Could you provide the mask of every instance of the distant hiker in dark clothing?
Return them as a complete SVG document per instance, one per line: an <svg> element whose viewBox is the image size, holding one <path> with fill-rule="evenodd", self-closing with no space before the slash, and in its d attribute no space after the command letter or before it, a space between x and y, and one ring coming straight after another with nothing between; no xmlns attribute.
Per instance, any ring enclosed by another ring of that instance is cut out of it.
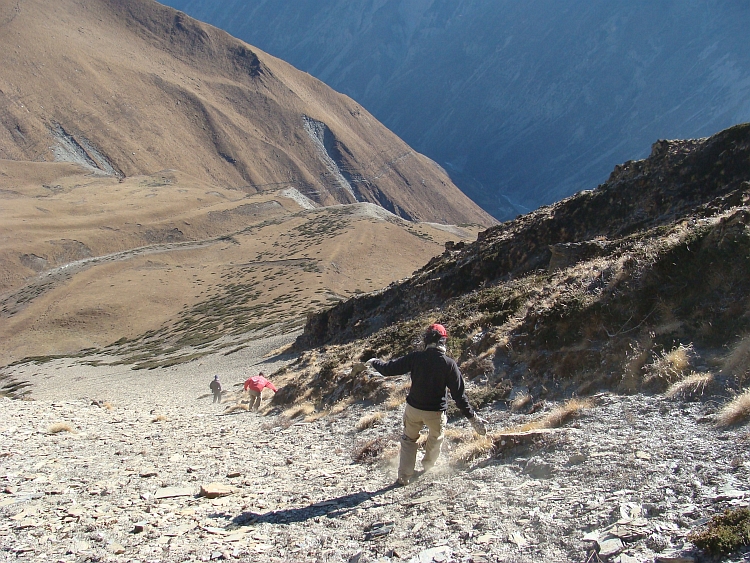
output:
<svg viewBox="0 0 750 563"><path fill-rule="evenodd" d="M439 457L447 421L447 396L448 390L457 406L479 434L486 434L485 421L475 413L466 396L463 377L455 361L446 355L447 332L443 325L433 324L426 329L424 340L426 349L386 362L373 358L366 363L385 376L401 375L410 372L412 385L406 400L407 404L403 415L404 429L401 439L400 459L397 482L400 486L408 484L414 475L417 450L417 440L424 425L429 431L422 464L425 471L431 470Z"/></svg>
<svg viewBox="0 0 750 563"><path fill-rule="evenodd" d="M244 384L244 390L248 392L249 396L249 411L258 411L260 407L262 399L262 392L264 388L269 388L275 393L277 392L277 388L269 381L264 376L263 372L260 373L247 379Z"/></svg>
<svg viewBox="0 0 750 563"><path fill-rule="evenodd" d="M219 381L219 376L215 375L214 379L209 386L213 394L213 403L221 403L221 395L222 389L221 385Z"/></svg>

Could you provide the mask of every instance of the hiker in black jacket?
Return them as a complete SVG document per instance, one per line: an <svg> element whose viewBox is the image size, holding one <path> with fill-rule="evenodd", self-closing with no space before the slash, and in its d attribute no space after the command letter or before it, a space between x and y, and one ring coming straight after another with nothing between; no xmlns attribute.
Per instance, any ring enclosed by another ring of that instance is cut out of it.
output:
<svg viewBox="0 0 750 563"><path fill-rule="evenodd" d="M222 388L219 380L219 376L215 375L214 379L211 382L209 386L213 394L213 403L221 403Z"/></svg>
<svg viewBox="0 0 750 563"><path fill-rule="evenodd" d="M425 471L429 471L435 464L440 454L447 417L447 392L449 391L457 406L479 434L486 434L483 419L477 416L466 395L463 377L455 361L446 355L447 332L443 325L433 324L427 328L424 338L425 349L387 362L374 358L366 363L385 376L401 375L410 372L412 384L411 389L406 399L407 404L404 413L404 430L401 439L401 448L397 484L402 485L408 484L414 475L417 450L416 442L423 426L427 426L429 431L422 464Z"/></svg>

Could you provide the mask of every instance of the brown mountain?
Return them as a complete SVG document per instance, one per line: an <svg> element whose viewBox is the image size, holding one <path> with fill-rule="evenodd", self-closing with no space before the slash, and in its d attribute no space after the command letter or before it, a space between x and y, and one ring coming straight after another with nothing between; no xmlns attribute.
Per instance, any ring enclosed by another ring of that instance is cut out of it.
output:
<svg viewBox="0 0 750 563"><path fill-rule="evenodd" d="M437 164L412 150L356 103L313 78L219 30L149 0L62 0L57 2L1 0L0 13L0 159L27 161L69 161L81 163L97 173L123 178L173 168L201 181L254 193L281 186L294 187L319 204L374 202L405 218L425 221L490 224L494 221L463 195Z"/></svg>

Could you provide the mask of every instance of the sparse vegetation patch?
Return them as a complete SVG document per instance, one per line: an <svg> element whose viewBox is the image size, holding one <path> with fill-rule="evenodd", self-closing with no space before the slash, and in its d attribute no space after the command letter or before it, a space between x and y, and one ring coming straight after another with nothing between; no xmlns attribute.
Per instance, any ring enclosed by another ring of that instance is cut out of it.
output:
<svg viewBox="0 0 750 563"><path fill-rule="evenodd" d="M750 421L750 389L747 389L726 404L719 412L717 416L717 425L721 427L727 427L745 423Z"/></svg>
<svg viewBox="0 0 750 563"><path fill-rule="evenodd" d="M723 514L714 516L708 524L702 529L689 535L688 539L701 549L714 556L724 556L729 555L743 547L750 546L750 508L739 508L726 510Z"/></svg>

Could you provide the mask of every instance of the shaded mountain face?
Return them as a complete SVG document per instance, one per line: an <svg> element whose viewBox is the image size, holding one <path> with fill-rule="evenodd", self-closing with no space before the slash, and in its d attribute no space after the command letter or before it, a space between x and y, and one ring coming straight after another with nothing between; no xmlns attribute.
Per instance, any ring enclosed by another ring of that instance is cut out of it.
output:
<svg viewBox="0 0 750 563"><path fill-rule="evenodd" d="M38 0L19 2L1 0L0 11L0 160L76 162L98 175L122 178L174 168L200 181L253 193L286 187L296 189L319 205L371 202L407 219L454 223L492 224L493 220L458 190L440 167L405 144L350 98L339 94L312 77L220 31L150 0L80 1L63 0L52 5Z"/></svg>
<svg viewBox="0 0 750 563"><path fill-rule="evenodd" d="M647 156L644 150L654 139L703 137L750 118L750 53L746 47L746 31L750 26L750 5L741 2L691 1L585 2L486 0L475 2L447 0L322 0L314 1L284 0L166 0L168 4L222 28L286 60L354 98L411 145L440 163L464 192L499 219L513 218L518 212L552 202L602 182L616 163Z"/></svg>
<svg viewBox="0 0 750 563"><path fill-rule="evenodd" d="M551 392L573 393L601 387L632 391L677 382L683 372L649 377L648 362L656 366L674 350L691 353L690 367L702 373L722 366L720 359L736 346L744 351L750 336L750 123L725 130L707 139L656 142L648 159L618 165L605 184L481 233L476 242L448 249L407 280L384 290L343 302L310 318L297 344L299 348L330 347L328 361L397 355L410 351L426 325L439 321L448 327L453 353L460 358L462 368L472 376L485 373L499 379L510 378L513 385L536 383L535 395ZM746 355L715 377L736 390L747 383Z"/></svg>

